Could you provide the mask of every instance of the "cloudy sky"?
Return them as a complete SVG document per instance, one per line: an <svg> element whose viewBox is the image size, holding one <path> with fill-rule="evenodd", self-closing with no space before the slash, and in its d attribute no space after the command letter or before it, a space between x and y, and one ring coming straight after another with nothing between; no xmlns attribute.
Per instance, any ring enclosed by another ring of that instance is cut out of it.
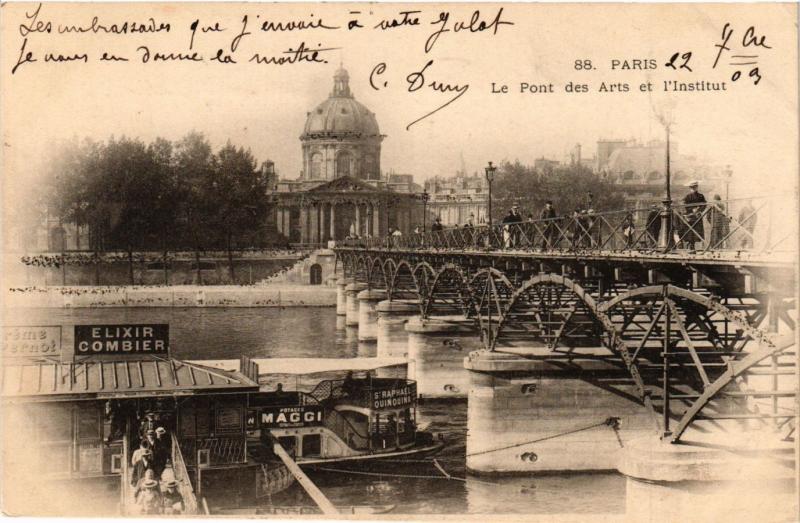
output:
<svg viewBox="0 0 800 523"><path fill-rule="evenodd" d="M34 5L4 5L1 64L5 188L24 182L40 165L44 150L54 141L75 136L107 139L110 135L177 139L192 129L205 133L216 147L228 141L250 148L260 162L270 157L285 178L297 177L301 163L300 137L307 112L327 97L340 59L349 71L355 97L375 112L384 135L382 169L414 174L418 182L431 175L452 174L459 166L462 153L469 171L481 170L487 161L518 160L531 163L540 155L560 159L575 143L582 143L586 155L593 155L597 138L661 139L664 133L655 113L670 111L674 134L682 151L734 169L734 193L779 191L794 186L798 173L796 14L795 5L634 6L606 5L392 5L182 5L162 6L125 4L109 6L45 5L33 21ZM131 21L170 23L170 32L142 35L111 35L103 33L58 34L58 26L74 24L89 29L95 15L100 26ZM300 63L277 66L247 62L252 55L281 56L302 43L308 48L337 48L319 55L329 63ZM663 80L726 82L727 91L707 93L663 93ZM263 21L320 20L337 30L260 31ZM762 78L756 87L746 73L731 83L733 55L755 55ZM142 63L145 45L150 53L201 53L205 62ZM418 10L419 25L379 31L372 27L404 9ZM450 100L456 94L436 92L431 81L469 88L458 100L406 130L406 125ZM468 24L474 10L480 8L480 20L490 24L502 6L501 21L514 23L483 31L455 30L459 21ZM227 53L247 14L247 32L232 55L237 65L209 62L219 48ZM656 70L611 70L611 60L655 60ZM47 53L88 54L88 63L44 63ZM674 52L691 52L690 71L663 67ZM712 68L725 23L734 31L718 67ZM429 60L424 87L409 93L408 75L421 70ZM444 31L427 54L425 41L442 25L436 22L443 10L450 12ZM554 94L520 93L520 83L553 84ZM598 93L601 83L628 83L629 92ZM770 47L742 45L748 26ZM129 62L101 63L96 59L104 52L127 57ZM567 83L587 84L591 93L565 93ZM575 60L591 59L594 70L576 70ZM370 87L370 72L383 63L385 70ZM199 20L192 51L189 47L192 21ZM202 33L202 28L217 22L225 31ZM27 31L50 21L52 33ZM11 69L29 51L36 60ZM492 94L492 84L508 86L508 94ZM346 29L349 20L357 18L365 28ZM641 92L640 84L651 81L654 92Z"/></svg>

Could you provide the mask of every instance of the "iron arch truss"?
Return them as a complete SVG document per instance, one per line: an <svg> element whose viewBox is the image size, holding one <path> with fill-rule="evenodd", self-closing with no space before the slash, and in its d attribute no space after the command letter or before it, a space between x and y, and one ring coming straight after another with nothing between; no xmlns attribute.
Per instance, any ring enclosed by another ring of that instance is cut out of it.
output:
<svg viewBox="0 0 800 523"><path fill-rule="evenodd" d="M665 434L674 442L679 440L691 426L702 433L710 425L719 425L724 420L735 420L738 424L751 420L788 427L795 411L780 400L794 395L794 385L786 384L793 375L792 336L781 336L766 331L758 326L764 304L753 298L732 303L709 294L666 284L639 287L628 291L598 305L598 311L610 324L616 335L631 352L632 364L643 371L654 404L661 410ZM674 430L670 430L671 422L676 422Z"/></svg>
<svg viewBox="0 0 800 523"><path fill-rule="evenodd" d="M556 353L605 348L607 360L627 370L630 398L645 405L656 417L660 412L659 426L672 442L724 422L771 423L789 428L794 415L793 348L792 336L783 336L795 329L794 300L770 301L766 293L747 292L711 294L714 288L694 287L679 273L681 283L647 284L646 272L619 273L623 278L617 280L615 268L599 266L589 271L578 265L570 270L546 260L540 265L511 264L502 258L479 264L462 263L432 253L418 252L397 253L373 251L343 250L340 258L347 274L376 288L386 288L389 299L418 300L422 318L458 315L474 320L486 350L509 350L514 347L534 345ZM562 273L546 272L561 269Z"/></svg>

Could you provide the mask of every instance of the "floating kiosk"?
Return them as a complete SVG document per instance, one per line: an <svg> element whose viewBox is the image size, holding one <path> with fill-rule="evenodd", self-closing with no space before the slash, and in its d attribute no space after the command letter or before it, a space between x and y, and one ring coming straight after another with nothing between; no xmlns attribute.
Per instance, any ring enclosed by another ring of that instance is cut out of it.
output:
<svg viewBox="0 0 800 523"><path fill-rule="evenodd" d="M374 362L353 362L354 368L368 371L366 376L319 381L311 392L260 389L259 363L268 367L269 360L208 361L183 361L168 356L168 332L164 329L141 331L166 341L156 353L114 350L105 330L95 331L76 325L74 354L24 354L20 346L5 342L1 379L4 447L3 494L9 514L48 515L137 514L133 476L134 452L149 429L163 428L166 458L161 476L162 483L174 479L186 505L183 514L209 513L205 495L218 485L225 487L226 497L238 504L259 504L259 499L283 490L295 481L295 463L305 467L334 462L364 463L434 452L443 446L429 434L416 431L416 383L405 378L373 377ZM85 356L78 350L93 332L104 338L101 348ZM323 364L326 370L347 369L347 359ZM60 328L46 326L44 335L60 342ZM156 347L145 340L135 339L133 345ZM313 372L314 365L293 366Z"/></svg>

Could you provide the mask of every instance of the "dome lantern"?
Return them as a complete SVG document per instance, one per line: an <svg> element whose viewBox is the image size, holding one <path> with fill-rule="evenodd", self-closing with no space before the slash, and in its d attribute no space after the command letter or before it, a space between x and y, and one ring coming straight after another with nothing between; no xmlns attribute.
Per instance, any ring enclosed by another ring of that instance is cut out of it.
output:
<svg viewBox="0 0 800 523"><path fill-rule="evenodd" d="M333 91L331 94L332 97L352 97L349 86L349 73L341 66L336 72L334 76L334 84Z"/></svg>

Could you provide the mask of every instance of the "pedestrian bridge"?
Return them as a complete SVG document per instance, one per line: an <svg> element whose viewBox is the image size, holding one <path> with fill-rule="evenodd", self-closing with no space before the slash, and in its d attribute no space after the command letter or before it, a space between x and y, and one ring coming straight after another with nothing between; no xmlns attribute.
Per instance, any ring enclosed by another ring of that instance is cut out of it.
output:
<svg viewBox="0 0 800 523"><path fill-rule="evenodd" d="M784 217L796 217L795 203L787 197L768 197L657 209L635 209L493 225L453 228L403 236L338 241L334 250L346 278L386 292L388 300L413 300L422 318L459 315L472 322L485 350L518 354L521 346L543 346L562 362L566 354L570 365L581 366L581 348L604 347L606 361L625 369L629 378L619 389L636 390L635 400L651 410L665 437L676 443L689 427L702 431L717 425L719 420L772 425L787 437L793 433L797 387L795 357L797 230Z"/></svg>

